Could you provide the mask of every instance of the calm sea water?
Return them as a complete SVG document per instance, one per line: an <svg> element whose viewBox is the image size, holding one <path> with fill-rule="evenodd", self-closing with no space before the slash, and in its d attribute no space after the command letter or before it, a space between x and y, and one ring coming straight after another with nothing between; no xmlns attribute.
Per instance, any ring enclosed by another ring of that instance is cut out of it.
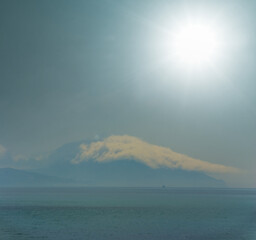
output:
<svg viewBox="0 0 256 240"><path fill-rule="evenodd" d="M0 240L11 239L17 240L42 239L67 240L78 239L113 240L141 240L145 239L195 240L256 240L256 190L242 189L184 189L102 188L0 188Z"/></svg>

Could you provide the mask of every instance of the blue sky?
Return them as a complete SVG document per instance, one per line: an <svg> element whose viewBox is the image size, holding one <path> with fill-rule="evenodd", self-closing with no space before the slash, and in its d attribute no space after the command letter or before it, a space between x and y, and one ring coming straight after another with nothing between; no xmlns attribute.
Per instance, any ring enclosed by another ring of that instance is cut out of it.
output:
<svg viewBox="0 0 256 240"><path fill-rule="evenodd" d="M90 1L48 1L28 0L22 1L2 0L0 12L0 61L1 65L0 76L0 157L6 151L14 155L39 155L53 150L62 144L83 139L124 134L137 137L153 144L170 148L177 152L199 159L218 164L224 164L249 171L243 178L244 185L253 186L253 176L256 166L255 160L256 152L255 144L256 136L256 85L255 81L256 73L256 39L255 15L256 7L255 1L138 1L117 1L112 0ZM204 73L186 73L185 69L176 69L172 61L164 62L166 55L161 43L166 41L163 32L172 30L173 22L179 22L186 12L216 18L220 28L226 35L226 47L223 51L223 61Z"/></svg>

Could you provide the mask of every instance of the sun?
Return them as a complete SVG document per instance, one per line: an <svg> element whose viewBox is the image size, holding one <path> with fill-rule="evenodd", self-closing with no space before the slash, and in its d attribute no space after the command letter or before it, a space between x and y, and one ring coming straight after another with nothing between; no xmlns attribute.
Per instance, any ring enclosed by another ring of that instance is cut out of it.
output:
<svg viewBox="0 0 256 240"><path fill-rule="evenodd" d="M188 67L192 69L204 68L214 63L218 57L220 53L220 37L217 30L213 26L203 23L199 22L190 22L185 24L181 24L175 31L171 40L172 44L172 53L176 61L183 66Z"/></svg>

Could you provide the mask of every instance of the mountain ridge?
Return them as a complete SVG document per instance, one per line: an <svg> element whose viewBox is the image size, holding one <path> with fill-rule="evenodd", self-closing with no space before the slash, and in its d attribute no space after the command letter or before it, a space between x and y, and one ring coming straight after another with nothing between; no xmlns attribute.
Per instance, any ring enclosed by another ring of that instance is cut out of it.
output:
<svg viewBox="0 0 256 240"><path fill-rule="evenodd" d="M202 169L228 170L233 169L225 166L213 164L188 157L188 156L176 153L169 149L146 143L141 140L134 137L124 136L115 136L115 138L111 137L93 141L78 141L65 144L54 151L45 159L37 161L36 167L25 170L21 170L17 169L17 177L9 171L9 176L4 176L3 171L0 171L0 185L10 185L9 183L13 181L14 186L16 180L16 184L26 186L32 184L27 180L35 178L33 185L64 186L97 186L154 187L158 187L164 185L168 187L225 187L224 181L216 179L208 175L207 172L199 171L202 164ZM23 164L20 161L19 166ZM149 164L146 160L149 159ZM19 182L17 179L19 175Z"/></svg>

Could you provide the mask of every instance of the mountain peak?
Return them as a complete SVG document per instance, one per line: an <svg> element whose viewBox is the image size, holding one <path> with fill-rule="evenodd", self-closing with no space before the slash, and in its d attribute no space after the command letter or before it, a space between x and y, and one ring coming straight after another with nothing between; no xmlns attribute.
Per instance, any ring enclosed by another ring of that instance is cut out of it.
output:
<svg viewBox="0 0 256 240"><path fill-rule="evenodd" d="M84 161L92 160L99 162L107 162L112 161L132 159L141 162L146 165L152 168L157 168L166 167L172 169L181 169L191 171L213 172L216 173L233 173L239 171L238 169L231 167L219 164L215 164L190 157L186 155L179 153L175 152L169 148L159 146L148 143L138 138L126 135L121 136L111 136L102 140L96 141L89 143L84 143L80 144L80 151L72 161L73 164L78 164Z"/></svg>

